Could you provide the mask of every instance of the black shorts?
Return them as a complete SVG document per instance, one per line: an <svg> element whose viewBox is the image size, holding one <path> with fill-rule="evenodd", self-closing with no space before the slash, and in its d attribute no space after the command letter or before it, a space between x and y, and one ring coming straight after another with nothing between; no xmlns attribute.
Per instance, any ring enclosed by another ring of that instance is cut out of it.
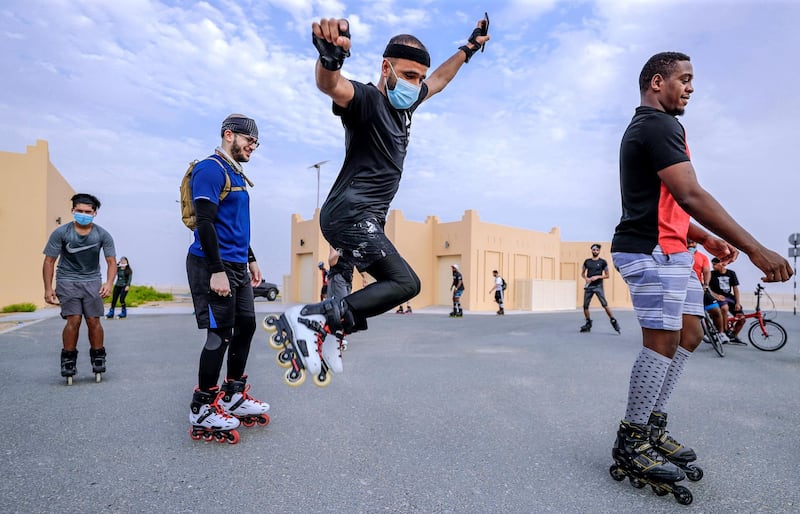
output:
<svg viewBox="0 0 800 514"><path fill-rule="evenodd" d="M703 299L704 307L707 307L705 310L709 310L708 308L709 306L711 309L720 307L717 301L711 294L708 290L705 290Z"/></svg>
<svg viewBox="0 0 800 514"><path fill-rule="evenodd" d="M585 288L584 293L584 301L583 308L588 310L592 297L596 294L603 308L607 307L607 301L604 295L604 290L601 282L601 285L597 286L590 286Z"/></svg>
<svg viewBox="0 0 800 514"><path fill-rule="evenodd" d="M397 249L385 234L383 225L375 218L370 218L343 228L323 228L323 234L328 242L340 252L338 264L343 267L351 269L355 266L361 273L378 261L390 255L398 254Z"/></svg>
<svg viewBox="0 0 800 514"><path fill-rule="evenodd" d="M225 297L220 296L210 290L210 282L211 274L208 270L206 259L189 253L186 260L187 275L195 311L195 315L198 328L202 329L213 328L230 328L235 326L237 317L255 317L253 292L247 264L223 262L224 267L230 284L231 296Z"/></svg>

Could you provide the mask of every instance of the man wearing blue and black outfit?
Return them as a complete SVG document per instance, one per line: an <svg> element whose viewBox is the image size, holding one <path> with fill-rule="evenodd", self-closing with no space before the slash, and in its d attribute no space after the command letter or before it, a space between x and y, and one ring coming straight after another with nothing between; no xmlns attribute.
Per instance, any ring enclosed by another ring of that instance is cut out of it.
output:
<svg viewBox="0 0 800 514"><path fill-rule="evenodd" d="M200 357L197 388L192 398L190 420L195 427L232 429L240 424L234 417L249 411L267 413L268 405L247 395L245 368L252 338L256 327L253 287L261 282L262 274L250 246L250 225L249 196L246 185L252 185L243 172L241 163L248 162L251 154L258 146L258 131L254 120L240 114L232 114L223 121L221 129L221 143L213 155L197 163L192 174L192 194L196 215L196 225L193 242L189 248L186 265L198 329L206 329L206 341ZM217 384L227 350L227 374L221 392Z"/></svg>

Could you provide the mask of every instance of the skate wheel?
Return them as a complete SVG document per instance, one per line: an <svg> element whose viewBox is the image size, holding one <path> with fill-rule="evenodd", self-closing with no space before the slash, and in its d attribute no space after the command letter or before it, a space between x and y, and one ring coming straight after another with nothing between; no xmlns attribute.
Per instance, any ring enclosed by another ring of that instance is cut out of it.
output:
<svg viewBox="0 0 800 514"><path fill-rule="evenodd" d="M98 372L99 373L95 373L95 377L96 383L100 383L102 379L102 374Z"/></svg>
<svg viewBox="0 0 800 514"><path fill-rule="evenodd" d="M291 357L291 353L287 350L280 350L276 355L276 362L280 367L285 368L292 368Z"/></svg>
<svg viewBox="0 0 800 514"><path fill-rule="evenodd" d="M609 472L612 478L616 481L620 481L624 480L625 476L626 476L623 470L617 465L612 465L609 470Z"/></svg>
<svg viewBox="0 0 800 514"><path fill-rule="evenodd" d="M226 441L230 444L236 444L238 443L240 439L240 435L238 431L237 430L233 430L228 433L226 438L225 441Z"/></svg>
<svg viewBox="0 0 800 514"><path fill-rule="evenodd" d="M296 370L289 368L284 375L284 379L285 383L291 387L297 387L303 384L306 378L304 370L300 369Z"/></svg>
<svg viewBox="0 0 800 514"><path fill-rule="evenodd" d="M701 480L704 474L702 469L696 466L693 466L686 470L685 471L686 477L691 481L697 481Z"/></svg>
<svg viewBox="0 0 800 514"><path fill-rule="evenodd" d="M276 326L278 318L274 315L266 316L262 322L262 327L266 332L271 333L277 331L277 326Z"/></svg>
<svg viewBox="0 0 800 514"><path fill-rule="evenodd" d="M662 488L654 486L651 486L652 489L654 493L658 496L664 496L666 495L670 492Z"/></svg>
<svg viewBox="0 0 800 514"><path fill-rule="evenodd" d="M682 505L688 505L692 503L693 497L689 489L685 487L681 486L675 486L673 494L677 502Z"/></svg>
<svg viewBox="0 0 800 514"><path fill-rule="evenodd" d="M256 422L254 419L242 419L241 422L242 425L249 428L255 426Z"/></svg>
<svg viewBox="0 0 800 514"><path fill-rule="evenodd" d="M283 341L284 343L284 336L279 332L275 332L268 338L268 344L272 349L276 350L280 350L284 348Z"/></svg>
<svg viewBox="0 0 800 514"><path fill-rule="evenodd" d="M202 433L200 432L195 431L194 429L190 429L189 432L191 439L196 440L200 440L202 437Z"/></svg>
<svg viewBox="0 0 800 514"><path fill-rule="evenodd" d="M202 435L203 440L207 442L210 442L214 440L215 438L214 433L210 432L204 432Z"/></svg>
<svg viewBox="0 0 800 514"><path fill-rule="evenodd" d="M330 384L331 380L331 373L325 372L324 371L312 377L312 380L315 385L319 387L326 387Z"/></svg>
<svg viewBox="0 0 800 514"><path fill-rule="evenodd" d="M73 385L73 378L72 376L68 376L67 378L66 376L66 385L69 386Z"/></svg>
<svg viewBox="0 0 800 514"><path fill-rule="evenodd" d="M270 418L268 415L264 414L264 415L258 417L256 421L258 425L263 426L267 426L270 422Z"/></svg>

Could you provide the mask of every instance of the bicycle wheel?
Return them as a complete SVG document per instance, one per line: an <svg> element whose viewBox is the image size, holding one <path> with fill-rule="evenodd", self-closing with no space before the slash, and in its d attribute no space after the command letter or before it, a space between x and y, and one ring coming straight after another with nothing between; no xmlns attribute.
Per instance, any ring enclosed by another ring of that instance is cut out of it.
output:
<svg viewBox="0 0 800 514"><path fill-rule="evenodd" d="M725 353L723 345L718 332L714 326L712 321L707 317L701 318L702 328L707 339L720 357L724 357Z"/></svg>
<svg viewBox="0 0 800 514"><path fill-rule="evenodd" d="M776 351L782 348L787 342L787 334L784 328L776 322L769 320L763 320L764 328L763 332L758 321L753 322L750 326L748 332L748 337L751 344L756 348L763 351Z"/></svg>

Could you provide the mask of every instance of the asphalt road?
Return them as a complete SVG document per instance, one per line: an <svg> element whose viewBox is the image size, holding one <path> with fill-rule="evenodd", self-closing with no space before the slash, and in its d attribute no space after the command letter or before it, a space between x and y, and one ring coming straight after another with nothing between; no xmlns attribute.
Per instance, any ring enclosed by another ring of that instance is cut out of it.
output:
<svg viewBox="0 0 800 514"><path fill-rule="evenodd" d="M3 435L0 441L0 512L234 512L452 513L615 512L797 512L800 508L798 473L800 430L800 317L781 312L777 319L789 330L789 345L771 354L749 347L729 347L724 359L703 343L689 362L669 408L671 434L696 449L706 476L698 483L683 482L695 496L689 507L609 478L610 449L625 406L629 369L640 347L639 331L631 311L617 313L624 333L616 335L598 310L592 334L579 334L581 312L496 316L470 315L454 320L441 313L387 314L370 320L370 330L351 336L343 374L334 376L329 388L285 386L263 331L257 331L248 368L253 395L272 404L270 426L243 428L237 446L189 439L188 409L203 337L189 312L158 314L132 308L128 320L104 321L109 370L101 384L94 383L83 329L76 382L68 388L59 374L61 319L26 322L15 330L0 334L0 381L3 393Z"/></svg>

